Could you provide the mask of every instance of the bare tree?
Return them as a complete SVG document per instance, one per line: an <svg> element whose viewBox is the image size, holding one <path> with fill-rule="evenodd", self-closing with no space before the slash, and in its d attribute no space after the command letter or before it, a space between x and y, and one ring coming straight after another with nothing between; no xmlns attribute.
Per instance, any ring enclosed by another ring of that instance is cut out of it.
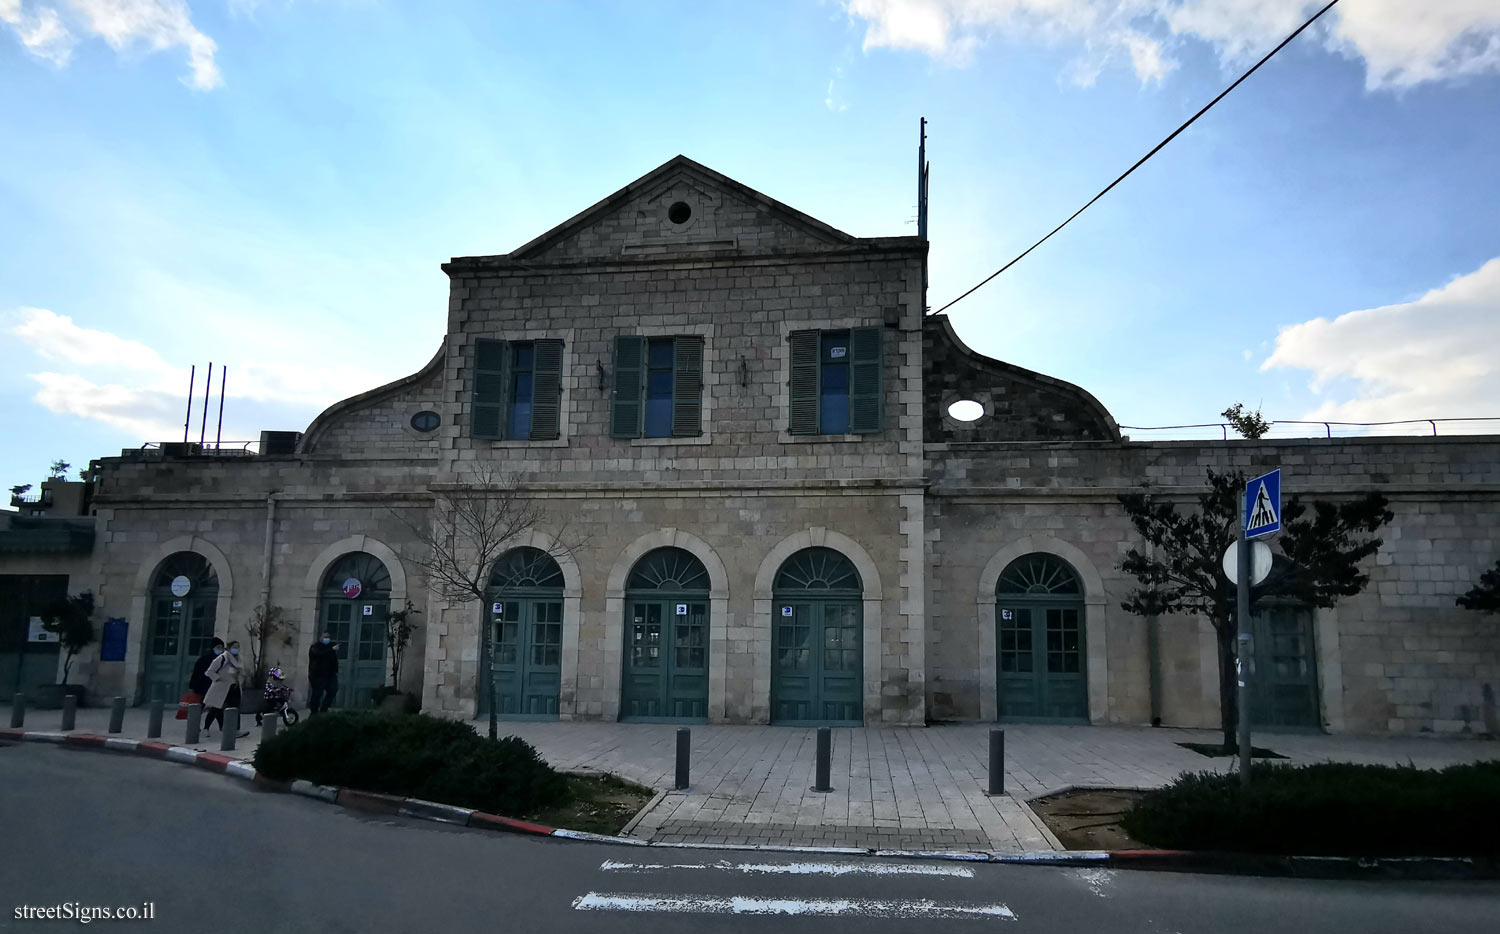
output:
<svg viewBox="0 0 1500 934"><path fill-rule="evenodd" d="M498 738L498 710L494 682L490 668L493 648L487 598L497 595L490 588L490 577L497 560L505 553L528 542L530 533L544 525L548 517L540 499L523 491L517 477L485 463L472 468L461 482L434 486L435 500L426 525L413 522L408 516L392 511L413 534L418 550L402 557L424 572L431 586L449 603L470 603L476 607L480 633L480 682L487 702L490 739ZM569 537L565 522L552 537L552 547L540 549L554 558L568 551L561 543ZM574 552L585 545L581 539L572 544Z"/></svg>

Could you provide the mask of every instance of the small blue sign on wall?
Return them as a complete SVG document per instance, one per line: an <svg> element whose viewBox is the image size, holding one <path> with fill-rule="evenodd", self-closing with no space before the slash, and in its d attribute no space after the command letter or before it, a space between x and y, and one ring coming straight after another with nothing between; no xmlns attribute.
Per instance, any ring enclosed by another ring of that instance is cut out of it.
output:
<svg viewBox="0 0 1500 934"><path fill-rule="evenodd" d="M103 627L99 657L101 661L124 661L126 657L126 651L128 627L127 621L122 618L112 618L107 620Z"/></svg>

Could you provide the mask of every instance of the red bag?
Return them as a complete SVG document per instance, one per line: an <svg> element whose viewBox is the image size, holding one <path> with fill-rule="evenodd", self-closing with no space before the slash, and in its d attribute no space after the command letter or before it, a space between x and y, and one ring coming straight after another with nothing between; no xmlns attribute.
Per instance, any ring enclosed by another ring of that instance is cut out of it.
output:
<svg viewBox="0 0 1500 934"><path fill-rule="evenodd" d="M178 709L176 713L175 718L179 720L187 720L188 707L193 704L198 704L202 702L202 697L194 691L189 691L184 693L180 700Z"/></svg>

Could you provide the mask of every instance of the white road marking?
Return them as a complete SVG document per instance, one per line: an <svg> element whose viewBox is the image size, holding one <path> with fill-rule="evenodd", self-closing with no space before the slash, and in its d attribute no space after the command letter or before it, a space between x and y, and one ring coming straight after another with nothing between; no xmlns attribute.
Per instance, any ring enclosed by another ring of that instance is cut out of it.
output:
<svg viewBox="0 0 1500 934"><path fill-rule="evenodd" d="M712 896L656 894L614 894L590 892L574 900L573 909L583 911L668 912L755 915L835 916L879 918L930 918L937 919L982 918L1017 920L1015 915L1005 904L967 905L936 902L929 900L891 900L856 898L793 899L738 896Z"/></svg>
<svg viewBox="0 0 1500 934"><path fill-rule="evenodd" d="M736 871L745 873L798 875L803 874L838 876L853 875L887 876L910 875L973 878L973 870L967 867L938 864L917 864L801 862L779 863L733 863L723 860L705 864L649 864L621 862L606 860L600 866L600 870L637 873L667 870L703 870Z"/></svg>
<svg viewBox="0 0 1500 934"><path fill-rule="evenodd" d="M1076 875L1088 886L1092 893L1102 898L1109 898L1111 894L1103 890L1113 882L1115 874L1112 870L1085 868L1076 871Z"/></svg>

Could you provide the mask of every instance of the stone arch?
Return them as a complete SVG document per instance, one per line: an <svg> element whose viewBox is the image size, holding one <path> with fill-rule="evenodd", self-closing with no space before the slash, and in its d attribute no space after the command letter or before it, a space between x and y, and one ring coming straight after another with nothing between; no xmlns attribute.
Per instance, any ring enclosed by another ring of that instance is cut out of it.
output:
<svg viewBox="0 0 1500 934"><path fill-rule="evenodd" d="M398 554L385 543L364 534L356 534L332 543L321 550L308 566L298 601L298 619L295 629L298 641L291 649L298 661L294 667L299 685L306 676L306 660L303 649L315 641L318 622L318 602L322 579L330 566L344 555L354 552L365 552L379 559L385 566L391 578L390 600L393 607L401 607L409 597L406 573Z"/></svg>
<svg viewBox="0 0 1500 934"><path fill-rule="evenodd" d="M1084 617L1089 719L1094 724L1108 721L1108 664L1106 630L1106 597L1102 578L1096 566L1082 550L1062 540L1049 536L1028 536L1016 540L995 553L986 564L976 584L976 604L975 627L978 645L981 719L992 721L998 719L997 684L997 655L995 613L996 596L995 587L1000 575L1011 562L1028 554L1043 553L1052 555L1067 563L1078 576L1083 588Z"/></svg>
<svg viewBox="0 0 1500 934"><path fill-rule="evenodd" d="M772 660L771 628L773 624L773 585L776 574L786 560L799 551L812 547L826 547L837 551L849 558L861 577L863 613L862 652L862 673L863 713L867 724L881 723L881 665L883 642L883 590L878 568L866 549L852 538L842 533L821 527L810 527L785 537L768 551L757 572L753 593L753 632L754 656L762 667L752 683L752 709L770 711L770 667Z"/></svg>
<svg viewBox="0 0 1500 934"><path fill-rule="evenodd" d="M622 550L607 578L604 627L605 637L603 684L605 720L619 719L624 642L625 582L631 570L639 559L652 550L663 547L681 548L697 557L708 571L710 582L708 719L712 722L725 720L726 702L728 638L730 623L728 578L724 563L710 544L692 533L677 528L662 528L642 535Z"/></svg>
<svg viewBox="0 0 1500 934"><path fill-rule="evenodd" d="M152 577L162 562L176 552L198 553L212 564L219 583L215 609L215 632L222 637L229 634L233 592L233 572L227 557L217 546L198 535L186 535L171 539L156 546L138 567L130 596L130 610L125 671L134 673L130 690L130 703L140 701L144 671L146 638L150 628L149 611L149 593Z"/></svg>
<svg viewBox="0 0 1500 934"><path fill-rule="evenodd" d="M543 551L556 561L563 576L563 616L558 716L559 720L571 720L578 716L577 698L582 589L580 568L574 556L556 537L537 529L532 529L503 544L497 557L497 562L514 549L528 547ZM481 637L476 630L473 645L477 654ZM486 569L486 581L493 568Z"/></svg>

